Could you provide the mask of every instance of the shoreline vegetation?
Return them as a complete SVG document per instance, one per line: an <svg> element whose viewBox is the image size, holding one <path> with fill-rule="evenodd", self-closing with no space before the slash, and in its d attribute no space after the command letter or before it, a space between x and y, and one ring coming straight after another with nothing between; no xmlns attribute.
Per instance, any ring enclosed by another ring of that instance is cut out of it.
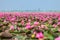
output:
<svg viewBox="0 0 60 40"><path fill-rule="evenodd" d="M33 10L0 10L0 12L60 12L60 10L44 10L36 9L38 10L31 9Z"/></svg>

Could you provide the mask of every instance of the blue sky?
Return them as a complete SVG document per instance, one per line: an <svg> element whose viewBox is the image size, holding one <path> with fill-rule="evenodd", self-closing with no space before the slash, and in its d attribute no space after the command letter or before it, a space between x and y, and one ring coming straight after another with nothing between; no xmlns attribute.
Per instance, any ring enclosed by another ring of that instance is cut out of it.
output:
<svg viewBox="0 0 60 40"><path fill-rule="evenodd" d="M39 10L37 9L44 10L60 10L60 0L0 0L0 11L4 10L8 11L13 10Z"/></svg>

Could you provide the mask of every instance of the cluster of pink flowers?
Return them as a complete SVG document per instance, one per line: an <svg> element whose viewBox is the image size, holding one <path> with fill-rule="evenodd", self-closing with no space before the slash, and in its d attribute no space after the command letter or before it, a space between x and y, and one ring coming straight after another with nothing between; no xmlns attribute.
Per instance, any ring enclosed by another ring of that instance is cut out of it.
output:
<svg viewBox="0 0 60 40"><path fill-rule="evenodd" d="M43 40L45 39L46 36L49 36L47 35L45 36L45 33L47 31L47 34L49 34L50 33L51 34L51 32L52 32L52 35L53 35L53 33L55 33L56 32L56 33L60 33L60 14L59 13L54 13L52 12L51 14L50 13L43 13L43 12L34 13L34 12L33 13L28 13L28 12L21 12L19 13L19 12L13 12L13 13L6 12L6 13L3 12L0 14L0 22L3 26L2 27L4 27L5 26L6 27L6 26L9 26L7 27L9 30L14 32L16 29L18 32L20 32L20 30L26 31L25 30L29 30L31 32L31 34L34 34L36 39L37 38L37 39L42 39ZM53 36L53 38L54 40L60 40L60 36L59 36L60 34L58 34L59 37L56 38ZM56 32L56 31L58 31L58 32ZM50 31L52 31L50 32ZM47 38L49 38L47 37ZM5 24L4 24L5 23ZM1 26L1 25L0 25ZM56 29L57 29L57 30ZM56 30L56 31L55 31ZM35 31L35 32L34 31ZM25 33L26 33L26 32ZM30 36L31 37L31 36ZM32 36L33 37L33 36Z"/></svg>

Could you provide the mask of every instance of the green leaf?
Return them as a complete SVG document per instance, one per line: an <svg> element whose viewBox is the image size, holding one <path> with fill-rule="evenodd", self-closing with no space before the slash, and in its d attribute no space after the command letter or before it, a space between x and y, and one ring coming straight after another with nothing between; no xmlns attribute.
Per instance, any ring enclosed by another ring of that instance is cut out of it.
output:
<svg viewBox="0 0 60 40"><path fill-rule="evenodd" d="M52 35L47 32L44 32L44 36L48 38L47 39L53 40L54 38Z"/></svg>
<svg viewBox="0 0 60 40"><path fill-rule="evenodd" d="M16 24L20 27L24 27L21 25L21 23Z"/></svg>
<svg viewBox="0 0 60 40"><path fill-rule="evenodd" d="M14 37L19 39L17 40L25 40L26 38L26 36L18 35Z"/></svg>

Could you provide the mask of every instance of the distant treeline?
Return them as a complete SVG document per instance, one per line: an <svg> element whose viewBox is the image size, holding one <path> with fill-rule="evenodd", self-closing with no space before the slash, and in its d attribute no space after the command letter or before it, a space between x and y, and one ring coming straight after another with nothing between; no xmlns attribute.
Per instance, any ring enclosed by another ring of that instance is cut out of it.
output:
<svg viewBox="0 0 60 40"><path fill-rule="evenodd" d="M39 10L0 10L0 12L60 12L60 10L43 10L37 9Z"/></svg>

